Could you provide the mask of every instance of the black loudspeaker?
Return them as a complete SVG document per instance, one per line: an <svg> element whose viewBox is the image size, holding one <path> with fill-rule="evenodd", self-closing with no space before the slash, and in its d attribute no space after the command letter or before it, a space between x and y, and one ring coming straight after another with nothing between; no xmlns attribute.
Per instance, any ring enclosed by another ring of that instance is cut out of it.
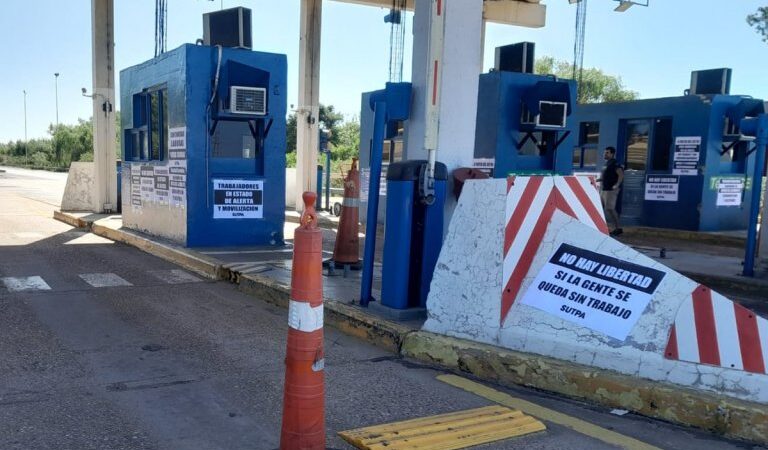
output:
<svg viewBox="0 0 768 450"><path fill-rule="evenodd" d="M691 79L690 94L695 95L718 95L716 94L726 95L730 93L730 89L732 69L725 68L707 70L693 71L691 75Z"/></svg>
<svg viewBox="0 0 768 450"><path fill-rule="evenodd" d="M243 7L238 7L209 13L203 15L203 24L204 32L203 43L210 46L219 45L223 47L230 47L252 49L251 26L251 10Z"/></svg>
<svg viewBox="0 0 768 450"><path fill-rule="evenodd" d="M530 73L534 73L535 51L535 44L530 42L522 42L520 43L497 47L495 51L495 70L500 71Z"/></svg>

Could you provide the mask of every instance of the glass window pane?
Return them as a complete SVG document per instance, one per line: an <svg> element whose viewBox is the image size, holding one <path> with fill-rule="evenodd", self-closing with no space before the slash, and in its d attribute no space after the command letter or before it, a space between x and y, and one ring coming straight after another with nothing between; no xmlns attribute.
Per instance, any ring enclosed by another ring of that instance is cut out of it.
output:
<svg viewBox="0 0 768 450"><path fill-rule="evenodd" d="M585 148L583 158L583 167L587 167L596 168L598 159L598 152L597 148Z"/></svg>
<svg viewBox="0 0 768 450"><path fill-rule="evenodd" d="M598 145L599 139L599 129L600 125L599 122L581 122L580 139L580 145Z"/></svg>
<svg viewBox="0 0 768 450"><path fill-rule="evenodd" d="M257 149L255 140L252 135L250 128L247 122L224 121L219 121L211 141L212 149L212 157L217 158L237 158L254 159Z"/></svg>
<svg viewBox="0 0 768 450"><path fill-rule="evenodd" d="M627 124L627 157L626 162L627 170L632 170L645 171L647 167L647 157L649 142L649 135L650 125L648 121L632 122Z"/></svg>
<svg viewBox="0 0 768 450"><path fill-rule="evenodd" d="M652 170L665 171L670 170L671 150L673 145L672 134L672 120L667 118L662 119L656 119L654 130L652 154Z"/></svg>
<svg viewBox="0 0 768 450"><path fill-rule="evenodd" d="M161 148L161 153L159 159L163 159L166 153L168 145L169 134L168 105L168 100L167 89L161 90L162 106L162 121L161 125L162 129Z"/></svg>
<svg viewBox="0 0 768 450"><path fill-rule="evenodd" d="M534 132L532 134L535 140L530 138L526 140L525 144L523 146L518 152L519 155L524 156L539 156L543 154L535 142L543 143L542 142L543 137L541 132Z"/></svg>
<svg viewBox="0 0 768 450"><path fill-rule="evenodd" d="M573 149L572 167L575 169L579 169L583 166L581 164L582 162L582 150L579 146Z"/></svg>
<svg viewBox="0 0 768 450"><path fill-rule="evenodd" d="M150 94L150 124L151 146L151 160L160 160L161 145L161 133L160 128L161 124L160 98L159 92L156 91Z"/></svg>

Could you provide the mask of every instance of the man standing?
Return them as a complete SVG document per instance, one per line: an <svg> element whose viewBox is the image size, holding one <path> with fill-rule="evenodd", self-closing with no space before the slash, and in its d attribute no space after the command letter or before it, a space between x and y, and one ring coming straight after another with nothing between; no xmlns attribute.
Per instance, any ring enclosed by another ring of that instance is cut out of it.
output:
<svg viewBox="0 0 768 450"><path fill-rule="evenodd" d="M616 206L621 184L624 176L622 166L616 161L616 149L613 147L606 147L604 154L604 158L606 162L601 178L601 199L603 207L608 219L612 221L614 225L614 229L610 232L611 237L620 235L623 231L619 223L619 215L616 209Z"/></svg>

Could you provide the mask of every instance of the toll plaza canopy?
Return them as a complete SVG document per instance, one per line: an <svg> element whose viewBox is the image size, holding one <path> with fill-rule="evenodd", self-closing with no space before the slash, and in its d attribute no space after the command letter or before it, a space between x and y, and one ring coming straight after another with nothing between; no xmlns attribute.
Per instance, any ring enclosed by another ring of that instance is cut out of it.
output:
<svg viewBox="0 0 768 450"><path fill-rule="evenodd" d="M536 28L545 26L546 9L546 5L541 4L541 0L484 0L484 19L488 22ZM340 2L379 7L392 7L392 0L335 0ZM406 9L413 12L415 0L406 0Z"/></svg>

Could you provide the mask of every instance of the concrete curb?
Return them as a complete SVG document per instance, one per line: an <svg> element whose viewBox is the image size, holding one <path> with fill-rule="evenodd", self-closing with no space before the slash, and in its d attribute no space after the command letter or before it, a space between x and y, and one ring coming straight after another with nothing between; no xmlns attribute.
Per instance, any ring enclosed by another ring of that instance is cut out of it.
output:
<svg viewBox="0 0 768 450"><path fill-rule="evenodd" d="M394 353L399 353L404 339L413 330L409 328L393 322L367 314L358 307L340 302L327 299L324 304L324 322L346 334L357 337ZM255 274L247 274L240 277L239 288L242 292L247 293L267 302L284 308L288 307L290 295L290 287L266 277Z"/></svg>
<svg viewBox="0 0 768 450"><path fill-rule="evenodd" d="M658 237L677 240L681 240L707 244L731 247L742 249L746 247L746 238L735 236L694 231L641 227L624 227L624 235L631 237Z"/></svg>
<svg viewBox="0 0 768 450"><path fill-rule="evenodd" d="M715 276L692 272L680 271L681 274L716 291L756 298L768 298L768 281L759 279L735 276Z"/></svg>
<svg viewBox="0 0 768 450"><path fill-rule="evenodd" d="M156 242L132 232L124 230L117 230L101 225L97 223L93 223L90 230L95 234L117 242L121 242L135 247L148 253L193 271L210 279L217 280L221 279L221 266L215 260L199 255L192 254L179 247L168 244Z"/></svg>
<svg viewBox="0 0 768 450"><path fill-rule="evenodd" d="M768 410L763 405L691 390L677 385L650 381L605 370L532 354L521 353L459 339L419 331L410 333L405 337L401 352L403 356L504 385L522 385L592 402L609 407L625 409L647 416L679 424L700 428L730 437L762 444L768 443Z"/></svg>
<svg viewBox="0 0 768 450"><path fill-rule="evenodd" d="M65 223L73 227L83 229L90 229L92 222L84 220L80 218L70 214L56 210L53 217L55 219Z"/></svg>

